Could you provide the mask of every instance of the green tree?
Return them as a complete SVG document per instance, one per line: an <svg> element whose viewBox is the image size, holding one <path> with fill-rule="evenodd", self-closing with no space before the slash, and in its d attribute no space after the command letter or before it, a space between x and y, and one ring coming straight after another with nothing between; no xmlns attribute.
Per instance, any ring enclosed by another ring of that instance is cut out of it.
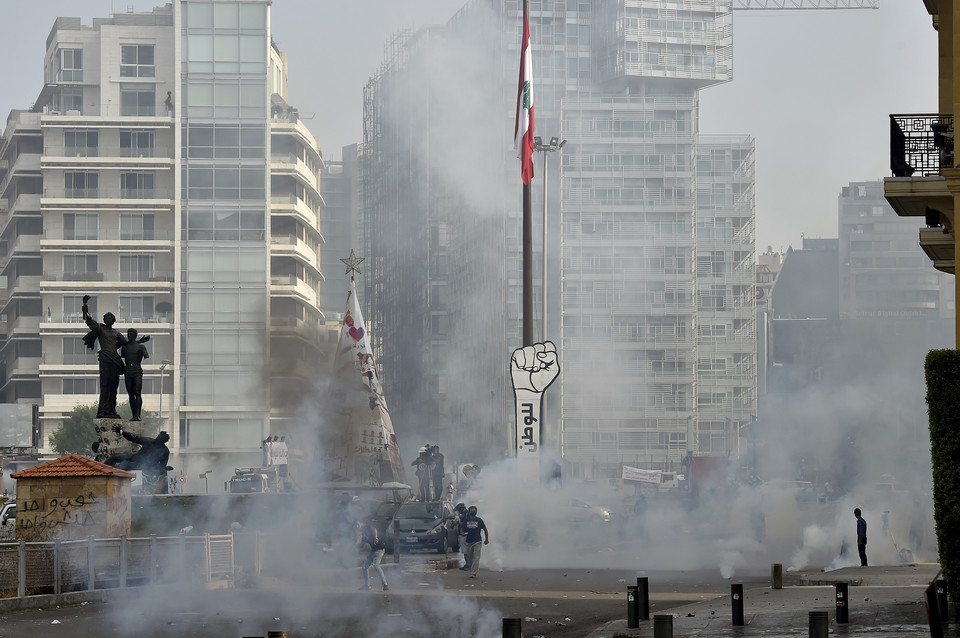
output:
<svg viewBox="0 0 960 638"><path fill-rule="evenodd" d="M50 445L58 455L74 453L93 458L94 454L91 447L92 443L98 439L95 427L95 421L97 410L97 405L78 405L71 412L60 428L48 437ZM144 410L142 416L144 423L143 435L148 436L155 436L159 429L159 420L151 413ZM118 412L124 420L128 420L132 415L128 402L118 406Z"/></svg>
<svg viewBox="0 0 960 638"><path fill-rule="evenodd" d="M97 405L79 405L75 407L59 429L48 437L51 446L55 452L62 455L72 453L80 454L92 458L94 455L90 445L98 439L95 427L95 419L97 411Z"/></svg>

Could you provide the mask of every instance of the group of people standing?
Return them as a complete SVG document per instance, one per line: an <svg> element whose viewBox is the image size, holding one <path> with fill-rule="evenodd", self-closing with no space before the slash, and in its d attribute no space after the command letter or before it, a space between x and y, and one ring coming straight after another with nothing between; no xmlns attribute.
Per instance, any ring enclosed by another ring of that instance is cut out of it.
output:
<svg viewBox="0 0 960 638"><path fill-rule="evenodd" d="M437 445L432 446L428 443L420 449L419 456L410 464L416 467L415 473L419 482L419 501L441 500L443 493L444 457Z"/></svg>

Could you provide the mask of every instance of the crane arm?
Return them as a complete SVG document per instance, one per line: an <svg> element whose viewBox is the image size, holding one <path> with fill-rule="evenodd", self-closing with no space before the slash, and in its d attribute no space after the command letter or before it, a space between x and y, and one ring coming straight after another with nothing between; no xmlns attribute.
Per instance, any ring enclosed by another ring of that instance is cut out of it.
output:
<svg viewBox="0 0 960 638"><path fill-rule="evenodd" d="M878 9L880 0L733 0L733 8L737 10L795 9Z"/></svg>

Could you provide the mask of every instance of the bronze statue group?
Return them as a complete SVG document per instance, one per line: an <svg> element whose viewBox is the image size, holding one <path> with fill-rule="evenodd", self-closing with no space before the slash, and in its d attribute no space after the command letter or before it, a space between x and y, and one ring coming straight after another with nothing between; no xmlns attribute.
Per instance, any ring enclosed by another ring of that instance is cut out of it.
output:
<svg viewBox="0 0 960 638"><path fill-rule="evenodd" d="M131 421L142 421L142 388L143 374L141 362L150 357L144 344L151 339L148 335L138 339L136 328L128 329L126 337L113 327L116 320L112 312L104 313L103 323L99 323L89 314L88 305L91 296L84 295L82 309L84 321L90 330L82 339L87 348L93 349L95 343L99 345L98 357L100 394L96 419L121 419L116 409L120 375L123 374L132 414ZM144 437L124 430L120 424L114 424L111 430L130 442L140 445L140 449L133 453L111 453L98 442L93 444L92 449L103 462L118 469L143 471L145 482L159 486L161 494L167 491L166 473L174 468L167 465L169 453L166 443L169 439L167 432L161 431L156 438Z"/></svg>

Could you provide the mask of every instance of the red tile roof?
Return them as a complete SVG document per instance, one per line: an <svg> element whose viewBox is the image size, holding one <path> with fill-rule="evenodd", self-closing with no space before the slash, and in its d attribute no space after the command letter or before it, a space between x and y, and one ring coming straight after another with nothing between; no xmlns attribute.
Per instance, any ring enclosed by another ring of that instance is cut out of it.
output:
<svg viewBox="0 0 960 638"><path fill-rule="evenodd" d="M113 476L123 478L134 478L134 474L118 469L77 454L69 454L58 459L41 464L12 474L12 478L77 477Z"/></svg>

